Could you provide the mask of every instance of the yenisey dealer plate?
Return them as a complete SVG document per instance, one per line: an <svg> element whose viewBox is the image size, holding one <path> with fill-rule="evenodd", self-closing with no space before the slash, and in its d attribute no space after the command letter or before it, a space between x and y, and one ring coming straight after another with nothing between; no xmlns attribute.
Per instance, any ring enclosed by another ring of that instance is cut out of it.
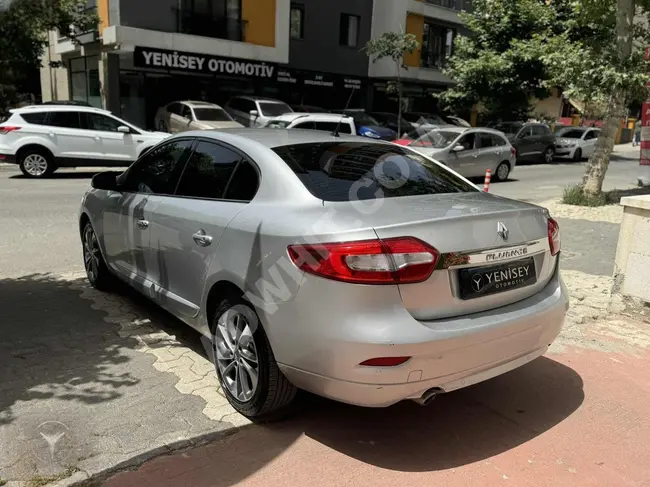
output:
<svg viewBox="0 0 650 487"><path fill-rule="evenodd" d="M460 292L461 299L467 300L523 287L530 285L536 282L536 275L534 258L528 258L506 263L473 268L461 269L459 274Z"/></svg>

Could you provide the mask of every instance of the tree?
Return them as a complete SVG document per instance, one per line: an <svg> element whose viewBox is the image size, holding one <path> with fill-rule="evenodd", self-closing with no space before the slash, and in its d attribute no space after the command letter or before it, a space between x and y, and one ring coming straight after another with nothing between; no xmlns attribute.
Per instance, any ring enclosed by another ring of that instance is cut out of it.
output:
<svg viewBox="0 0 650 487"><path fill-rule="evenodd" d="M404 55L407 53L411 54L420 46L415 35L395 32L387 32L377 39L370 40L363 49L370 58L373 63L381 59L388 58L392 60L396 68L397 77L396 90L398 94L398 137L401 133L402 109L402 86L401 79L402 69L409 69L404 63Z"/></svg>
<svg viewBox="0 0 650 487"><path fill-rule="evenodd" d="M483 113L493 119L522 119L530 115L532 98L545 98L551 93L545 81L548 77L544 64L535 53L527 49L527 42L535 36L552 34L558 28L556 11L540 0L474 0L472 13L462 12L461 17L472 35L457 37L452 55L445 72L456 84L441 95L441 100L448 108L458 111L468 111L477 104Z"/></svg>
<svg viewBox="0 0 650 487"><path fill-rule="evenodd" d="M30 75L41 66L41 57L48 43L47 33L52 30L57 30L65 35L69 34L74 38L74 32L84 33L97 27L98 19L93 12L85 10L87 0L14 0L10 2L5 1L0 4L0 74L0 111L4 110L16 101L16 96Z"/></svg>
<svg viewBox="0 0 650 487"><path fill-rule="evenodd" d="M634 23L636 9L635 0L611 0L602 2L584 1L573 6L575 19L571 28L588 25L597 27L592 38L583 39L569 38L570 31L548 41L549 48L543 57L553 81L563 86L567 94L586 101L593 102L604 107L603 127L594 152L590 158L582 182L582 191L588 197L593 197L601 193L604 179L620 122L626 116L626 104L645 97L645 85L650 79L642 50L633 46L644 47L648 42L648 30L644 22Z"/></svg>

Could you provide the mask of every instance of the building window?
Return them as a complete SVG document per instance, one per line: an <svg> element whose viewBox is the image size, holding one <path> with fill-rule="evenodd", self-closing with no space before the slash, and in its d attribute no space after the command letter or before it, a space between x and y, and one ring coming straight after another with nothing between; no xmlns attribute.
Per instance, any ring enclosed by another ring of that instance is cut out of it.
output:
<svg viewBox="0 0 650 487"><path fill-rule="evenodd" d="M340 36L339 41L340 45L351 47L358 47L359 35L360 17L356 15L345 14L341 14L340 23Z"/></svg>
<svg viewBox="0 0 650 487"><path fill-rule="evenodd" d="M176 31L187 34L238 41L244 41L244 23L241 19L241 0L179 0L178 8L173 8L176 12Z"/></svg>
<svg viewBox="0 0 650 487"><path fill-rule="evenodd" d="M304 39L304 6L300 4L292 4L290 12L290 33L291 39Z"/></svg>
<svg viewBox="0 0 650 487"><path fill-rule="evenodd" d="M71 84L71 100L78 101L86 102L95 107L102 108L100 88L99 71L99 56L92 56L90 57L72 59L69 64Z"/></svg>
<svg viewBox="0 0 650 487"><path fill-rule="evenodd" d="M421 66L428 68L443 68L446 64L448 59L453 53L453 47L456 34L455 29L427 22L425 22L423 34L421 56Z"/></svg>

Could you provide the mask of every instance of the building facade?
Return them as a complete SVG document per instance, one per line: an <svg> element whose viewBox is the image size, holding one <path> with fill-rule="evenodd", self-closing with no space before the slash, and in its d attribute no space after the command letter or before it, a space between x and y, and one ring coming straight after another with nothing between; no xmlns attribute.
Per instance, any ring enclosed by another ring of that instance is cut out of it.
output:
<svg viewBox="0 0 650 487"><path fill-rule="evenodd" d="M454 37L463 29L457 14L464 0L168 0L88 0L88 8L96 11L100 21L97 31L75 34L75 43L63 33L51 34L41 73L43 100L77 100L103 107L139 126L152 128L156 110L171 101L193 99L225 104L232 95L247 94L278 98L294 105L313 105L332 110L348 107L395 111L397 98L386 90L387 83L395 78L395 67L386 61L371 63L362 49L369 39L379 37L383 32L404 30L414 34L422 44L419 50L405 59L409 67L404 76L406 108L424 110L435 106L434 94L452 83L441 73L445 60L452 52Z"/></svg>

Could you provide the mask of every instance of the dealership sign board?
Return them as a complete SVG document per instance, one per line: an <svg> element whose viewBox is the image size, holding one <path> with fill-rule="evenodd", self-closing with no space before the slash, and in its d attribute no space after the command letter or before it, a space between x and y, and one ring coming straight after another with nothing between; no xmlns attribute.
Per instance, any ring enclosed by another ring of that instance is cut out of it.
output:
<svg viewBox="0 0 650 487"><path fill-rule="evenodd" d="M191 73L212 74L216 76L230 76L273 81L279 84L299 86L313 86L326 88L361 89L363 83L360 78L294 69L268 62L224 57L202 54L167 50L137 46L134 51L134 67L148 68Z"/></svg>

